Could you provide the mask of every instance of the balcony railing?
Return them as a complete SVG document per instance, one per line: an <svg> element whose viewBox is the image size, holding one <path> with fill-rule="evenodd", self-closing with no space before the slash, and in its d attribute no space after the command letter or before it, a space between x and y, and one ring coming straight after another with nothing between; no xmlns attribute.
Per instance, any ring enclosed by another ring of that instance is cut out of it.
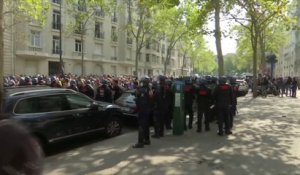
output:
<svg viewBox="0 0 300 175"><path fill-rule="evenodd" d="M42 48L38 46L30 46L29 49L29 51L41 52L42 50Z"/></svg>
<svg viewBox="0 0 300 175"><path fill-rule="evenodd" d="M58 49L53 49L52 52L54 54L60 54L60 50Z"/></svg>
<svg viewBox="0 0 300 175"><path fill-rule="evenodd" d="M112 56L111 59L112 60L117 60L117 57L116 56Z"/></svg>

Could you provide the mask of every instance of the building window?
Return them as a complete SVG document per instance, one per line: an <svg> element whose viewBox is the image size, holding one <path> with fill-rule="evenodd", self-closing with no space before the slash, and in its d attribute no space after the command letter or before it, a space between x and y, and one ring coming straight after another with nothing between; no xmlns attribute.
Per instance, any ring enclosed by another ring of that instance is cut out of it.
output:
<svg viewBox="0 0 300 175"><path fill-rule="evenodd" d="M52 0L53 3L57 4L61 4L61 0Z"/></svg>
<svg viewBox="0 0 300 175"><path fill-rule="evenodd" d="M165 45L163 43L162 48L162 52L164 55L165 51Z"/></svg>
<svg viewBox="0 0 300 175"><path fill-rule="evenodd" d="M117 60L117 47L113 47L112 46L113 54L111 58L113 60Z"/></svg>
<svg viewBox="0 0 300 175"><path fill-rule="evenodd" d="M128 30L127 32L127 44L132 44L133 40L130 32Z"/></svg>
<svg viewBox="0 0 300 175"><path fill-rule="evenodd" d="M112 26L111 33L111 39L112 41L117 42L118 38L117 34L117 30L115 26Z"/></svg>
<svg viewBox="0 0 300 175"><path fill-rule="evenodd" d="M55 54L59 54L60 52L60 40L58 36L53 36L53 52L51 53Z"/></svg>
<svg viewBox="0 0 300 175"><path fill-rule="evenodd" d="M82 42L79 40L75 40L75 52L82 52Z"/></svg>
<svg viewBox="0 0 300 175"><path fill-rule="evenodd" d="M60 29L61 21L61 13L58 11L53 11L53 17L52 28L55 29L59 30Z"/></svg>
<svg viewBox="0 0 300 175"><path fill-rule="evenodd" d="M146 62L150 62L150 54L146 54Z"/></svg>
<svg viewBox="0 0 300 175"><path fill-rule="evenodd" d="M41 36L39 31L31 31L31 46L34 47L41 48Z"/></svg>
<svg viewBox="0 0 300 175"><path fill-rule="evenodd" d="M117 16L116 10L114 10L112 14L112 22L116 23L118 21Z"/></svg>
<svg viewBox="0 0 300 175"><path fill-rule="evenodd" d="M102 17L102 18L106 16L105 15L104 10L100 7L98 7L95 11L95 16Z"/></svg>
<svg viewBox="0 0 300 175"><path fill-rule="evenodd" d="M100 22L96 22L95 25L95 38L104 39L103 25L104 24Z"/></svg>
<svg viewBox="0 0 300 175"><path fill-rule="evenodd" d="M151 44L150 43L150 39L146 39L146 49L150 49Z"/></svg>

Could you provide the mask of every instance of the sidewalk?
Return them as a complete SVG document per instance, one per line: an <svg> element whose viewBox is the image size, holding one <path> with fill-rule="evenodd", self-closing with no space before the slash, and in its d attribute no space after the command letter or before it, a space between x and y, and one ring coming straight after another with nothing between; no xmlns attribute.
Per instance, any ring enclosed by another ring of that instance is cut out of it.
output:
<svg viewBox="0 0 300 175"><path fill-rule="evenodd" d="M239 113L236 118L235 123L234 134L227 137L219 137L216 133L216 126L214 123L210 132L197 133L195 128L186 132L181 136L173 136L170 131L164 138L152 140L152 144L142 149L132 149L131 146L137 139L137 132L132 132L124 134L118 137L102 141L50 157L46 158L44 174L55 175L140 175L242 175L300 175L300 99L287 97L282 98L278 97L257 98L253 100L250 96L238 99L240 104L238 108Z"/></svg>

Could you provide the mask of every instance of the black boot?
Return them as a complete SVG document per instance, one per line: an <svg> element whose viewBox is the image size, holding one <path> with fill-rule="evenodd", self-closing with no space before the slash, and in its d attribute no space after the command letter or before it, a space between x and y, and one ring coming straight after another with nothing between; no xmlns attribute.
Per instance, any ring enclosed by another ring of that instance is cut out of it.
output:
<svg viewBox="0 0 300 175"><path fill-rule="evenodd" d="M144 148L144 144L140 143L137 143L133 145L132 148Z"/></svg>

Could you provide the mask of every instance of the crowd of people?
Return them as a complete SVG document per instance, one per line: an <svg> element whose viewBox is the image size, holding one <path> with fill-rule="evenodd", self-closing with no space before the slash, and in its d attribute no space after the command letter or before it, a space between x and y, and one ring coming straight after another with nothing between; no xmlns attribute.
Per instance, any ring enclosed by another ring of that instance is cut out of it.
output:
<svg viewBox="0 0 300 175"><path fill-rule="evenodd" d="M193 128L194 118L194 112L193 104L196 104L197 116L197 132L210 131L210 124L216 116L218 126L218 130L217 134L220 136L232 134L233 123L233 119L236 113L238 91L238 87L236 83L236 79L232 77L231 78L221 77L217 79L213 77L205 77L196 79L189 77L178 78L184 82L183 91L184 98L183 103L184 115L183 126L185 130ZM172 80L163 76L158 76L155 82L147 77L143 77L140 81L140 83L136 91L136 102L138 109L138 122L139 126L138 137L138 142L132 146L135 148L142 148L146 145L150 145L149 119L153 116L154 122L154 133L151 138L159 138L164 137L164 129L172 129L171 120L172 122L172 115L174 107L174 103L176 97L173 90L174 84Z"/></svg>
<svg viewBox="0 0 300 175"><path fill-rule="evenodd" d="M272 78L271 80L271 78L267 76L263 76L259 75L258 78L258 85L261 89L261 91L266 91L266 93L271 93L275 95L279 95L280 97L287 96L296 98L297 95L298 83L297 77L293 77L293 78L289 76L284 78L285 77Z"/></svg>

